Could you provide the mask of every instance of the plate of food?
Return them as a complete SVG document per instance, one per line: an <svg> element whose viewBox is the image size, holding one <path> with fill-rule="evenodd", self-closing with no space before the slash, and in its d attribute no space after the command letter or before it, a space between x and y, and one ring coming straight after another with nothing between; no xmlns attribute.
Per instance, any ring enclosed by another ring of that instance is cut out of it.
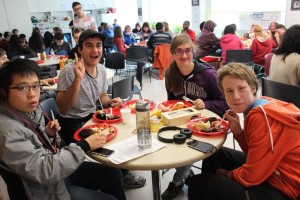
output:
<svg viewBox="0 0 300 200"><path fill-rule="evenodd" d="M187 127L193 130L193 133L200 135L205 135L209 136L225 134L229 130L229 126L227 122L224 120L220 118L212 117L203 117L199 118L193 119L187 124Z"/></svg>
<svg viewBox="0 0 300 200"><path fill-rule="evenodd" d="M136 100L131 100L124 103L123 106L125 108L129 108L131 109L131 113L135 113L136 102L140 99L134 99ZM156 105L155 102L152 101L150 105L150 111L154 109ZM147 99L143 99L143 101L150 101Z"/></svg>
<svg viewBox="0 0 300 200"><path fill-rule="evenodd" d="M182 100L170 100L163 102L158 105L158 108L162 110L164 112L173 111L189 107L191 107L193 104L190 102Z"/></svg>
<svg viewBox="0 0 300 200"><path fill-rule="evenodd" d="M122 120L120 112L120 108L107 108L109 109L100 110L96 111L93 115L93 117L92 117L95 122L102 123L116 123L122 121Z"/></svg>
<svg viewBox="0 0 300 200"><path fill-rule="evenodd" d="M77 141L79 141L88 137L91 135L96 134L101 134L106 135L106 142L108 142L114 138L117 134L118 131L116 127L113 126L106 123L100 123L102 124L97 124L86 126L83 127L77 130L74 135L74 139Z"/></svg>

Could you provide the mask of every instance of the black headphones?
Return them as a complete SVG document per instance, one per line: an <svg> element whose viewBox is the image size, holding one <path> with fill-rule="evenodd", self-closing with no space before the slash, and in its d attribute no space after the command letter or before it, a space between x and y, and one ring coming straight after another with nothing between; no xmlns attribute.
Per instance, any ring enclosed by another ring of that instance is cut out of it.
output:
<svg viewBox="0 0 300 200"><path fill-rule="evenodd" d="M164 127L160 129L159 130L157 134L158 138L158 140L167 143L171 143L175 142L177 144L181 144L185 143L186 139L191 137L192 135L192 130L187 128L182 128L174 126L167 126L169 127ZM171 130L178 131L179 129L180 133L178 134L176 134L172 137L174 138L166 138L161 136L160 134L165 131L169 131Z"/></svg>

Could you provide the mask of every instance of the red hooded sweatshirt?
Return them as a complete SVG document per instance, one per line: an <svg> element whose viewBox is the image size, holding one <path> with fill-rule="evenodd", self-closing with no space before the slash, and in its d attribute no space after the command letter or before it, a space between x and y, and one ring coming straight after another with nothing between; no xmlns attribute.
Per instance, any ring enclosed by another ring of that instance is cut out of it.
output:
<svg viewBox="0 0 300 200"><path fill-rule="evenodd" d="M243 44L241 40L237 35L233 34L226 34L221 38L220 43L222 50L222 59L225 64L226 62L226 51L229 50L239 50L243 49Z"/></svg>
<svg viewBox="0 0 300 200"><path fill-rule="evenodd" d="M257 64L264 65L264 59L265 55L272 52L272 48L276 48L276 44L275 43L272 39L271 37L266 40L264 38L260 37L255 37L251 44L250 48L252 51L252 61Z"/></svg>
<svg viewBox="0 0 300 200"><path fill-rule="evenodd" d="M244 123L244 132L235 137L243 151L248 156L245 164L231 172L230 176L238 182L247 187L258 185L265 181L279 190L288 197L296 200L300 193L300 110L292 104L266 97L260 97L269 100L269 102L261 107L257 106L251 110L246 117Z"/></svg>

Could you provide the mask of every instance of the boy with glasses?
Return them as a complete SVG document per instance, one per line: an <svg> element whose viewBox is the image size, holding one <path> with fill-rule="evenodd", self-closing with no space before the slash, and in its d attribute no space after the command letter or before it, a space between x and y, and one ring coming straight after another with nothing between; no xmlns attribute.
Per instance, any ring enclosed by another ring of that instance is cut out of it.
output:
<svg viewBox="0 0 300 200"><path fill-rule="evenodd" d="M102 147L106 142L106 137L103 135L93 135L77 143L71 144L60 149L57 148L56 134L61 128L56 119L52 119L45 125L44 116L48 118L39 104L40 88L40 70L35 61L24 59L16 59L6 64L0 71L0 128L0 160L1 176L3 171L7 173L15 174L22 179L24 185L25 191L23 195L13 192L16 196L16 199L55 199L59 200L80 199L103 199L107 200L126 199L122 183L121 170L93 162L84 162L85 158L85 152ZM12 176L2 176L6 181L11 180ZM15 191L17 185L13 184L10 190Z"/></svg>

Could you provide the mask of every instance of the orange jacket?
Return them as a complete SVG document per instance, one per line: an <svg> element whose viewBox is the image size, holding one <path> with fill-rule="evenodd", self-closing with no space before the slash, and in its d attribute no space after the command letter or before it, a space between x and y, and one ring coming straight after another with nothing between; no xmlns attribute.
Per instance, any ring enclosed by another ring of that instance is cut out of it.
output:
<svg viewBox="0 0 300 200"><path fill-rule="evenodd" d="M246 117L244 123L244 132L235 137L235 138L239 143L243 151L247 155L247 159L245 164L231 172L231 177L243 185L247 187L258 185L265 181L268 181L268 183L279 190L288 197L296 200L300 193L300 110L292 104L273 99L271 98L261 97L270 101L262 107L266 114L266 118L260 107L256 107L251 110Z"/></svg>
<svg viewBox="0 0 300 200"><path fill-rule="evenodd" d="M160 44L156 46L154 52L154 56L153 67L156 68L163 68L165 71L168 68L173 58L170 52L170 44Z"/></svg>

